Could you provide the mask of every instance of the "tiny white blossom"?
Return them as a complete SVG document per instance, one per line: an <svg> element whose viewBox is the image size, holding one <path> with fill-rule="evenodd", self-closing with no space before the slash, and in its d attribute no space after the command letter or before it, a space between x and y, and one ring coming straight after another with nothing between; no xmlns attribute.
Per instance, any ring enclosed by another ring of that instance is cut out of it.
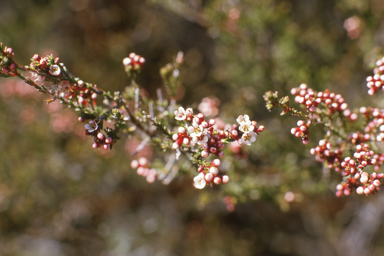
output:
<svg viewBox="0 0 384 256"><path fill-rule="evenodd" d="M206 185L205 176L203 173L199 173L198 175L194 177L194 186L199 189L203 189L205 186Z"/></svg>
<svg viewBox="0 0 384 256"><path fill-rule="evenodd" d="M247 145L251 145L252 142L256 141L257 134L255 132L251 131L243 134L241 139L243 143Z"/></svg>
<svg viewBox="0 0 384 256"><path fill-rule="evenodd" d="M190 136L194 137L198 137L202 135L205 135L205 132L203 126L193 122L191 127L190 125L188 128L188 132L190 133Z"/></svg>
<svg viewBox="0 0 384 256"><path fill-rule="evenodd" d="M203 145L203 144L208 142L208 135L207 137L205 133L199 136L195 136L191 135L192 137L192 141L195 145L197 143L199 145Z"/></svg>
<svg viewBox="0 0 384 256"><path fill-rule="evenodd" d="M192 108L187 108L186 110L186 114L187 118L192 118L193 116L193 112Z"/></svg>
<svg viewBox="0 0 384 256"><path fill-rule="evenodd" d="M244 116L243 115L239 115L237 119L236 120L240 125L244 120Z"/></svg>
<svg viewBox="0 0 384 256"><path fill-rule="evenodd" d="M98 128L98 126L96 122L95 121L91 121L87 124L85 124L85 128L87 129L89 133L91 133L97 130Z"/></svg>
<svg viewBox="0 0 384 256"><path fill-rule="evenodd" d="M239 124L240 125L239 130L243 132L249 132L254 130L254 126L253 126L251 121L250 120L248 115L244 115L243 117L242 115L237 118L237 121Z"/></svg>
<svg viewBox="0 0 384 256"><path fill-rule="evenodd" d="M186 113L183 107L179 107L179 109L174 112L175 116L175 119L178 120L185 120L186 118Z"/></svg>
<svg viewBox="0 0 384 256"><path fill-rule="evenodd" d="M59 66L57 65L51 65L50 67L49 74L50 74L54 76L59 76L61 72L61 70Z"/></svg>

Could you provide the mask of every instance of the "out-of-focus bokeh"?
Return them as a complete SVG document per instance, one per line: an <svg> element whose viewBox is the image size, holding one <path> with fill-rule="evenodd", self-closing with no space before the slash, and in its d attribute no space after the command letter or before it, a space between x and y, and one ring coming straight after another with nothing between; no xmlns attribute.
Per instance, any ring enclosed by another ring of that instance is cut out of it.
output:
<svg viewBox="0 0 384 256"><path fill-rule="evenodd" d="M131 152L140 142L136 139L121 140L112 151L93 150L91 141L83 135L84 125L76 121L76 113L56 103L46 105L42 100L46 98L17 80L0 79L0 255L41 256L146 256L206 255L211 256L238 255L286 256L291 255L384 255L383 237L384 195L335 198L334 191L340 177L323 168L309 153L310 147L316 145L321 133L321 129L312 131L312 140L306 147L289 133L298 119L279 116L278 111L267 112L262 96L266 90L278 91L281 96L288 95L291 88L304 83L317 90L329 89L343 95L351 108L367 105L383 107L383 95L368 97L364 78L371 74L374 62L384 54L384 0L155 0L32 0L14 1L0 0L0 41L14 50L17 62L27 64L34 53L59 56L73 74L110 91L123 90L129 83L121 62L131 51L145 57L146 62L138 82L153 99L161 83L159 68L172 60L180 50L185 53L185 61L180 75L183 84L177 95L180 104L197 108L204 97L216 97L220 101L219 114L224 121L233 123L239 114L247 114L267 128L254 145L243 152L243 156L225 167L231 174L231 182L216 189L195 190L190 175L179 175L167 187L159 183L148 184L130 168ZM149 148L141 153L153 161L158 155L157 151ZM236 203L235 211L228 211L227 206Z"/></svg>

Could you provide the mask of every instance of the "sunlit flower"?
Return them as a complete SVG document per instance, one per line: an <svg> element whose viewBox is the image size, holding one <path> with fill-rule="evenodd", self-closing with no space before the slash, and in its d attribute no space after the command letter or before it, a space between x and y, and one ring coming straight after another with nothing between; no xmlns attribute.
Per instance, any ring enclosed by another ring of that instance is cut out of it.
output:
<svg viewBox="0 0 384 256"><path fill-rule="evenodd" d="M256 141L257 134L255 132L251 131L243 134L241 139L243 143L247 145L251 145L252 142Z"/></svg>
<svg viewBox="0 0 384 256"><path fill-rule="evenodd" d="M204 134L203 134L199 136L195 136L191 135L192 137L192 145L195 145L197 143L198 145L202 145L208 142L208 136L207 136Z"/></svg>
<svg viewBox="0 0 384 256"><path fill-rule="evenodd" d="M254 130L254 126L253 126L251 121L249 120L249 116L247 115L243 115L245 116L240 115L237 119L237 123L238 122L240 126L239 125L239 130L243 132L249 132Z"/></svg>
<svg viewBox="0 0 384 256"><path fill-rule="evenodd" d="M204 188L206 184L205 177L203 173L199 173L198 175L194 177L194 186L199 189L203 189Z"/></svg>
<svg viewBox="0 0 384 256"><path fill-rule="evenodd" d="M98 129L98 126L96 122L92 120L93 121L91 121L87 124L85 124L85 127L89 133L92 133Z"/></svg>
<svg viewBox="0 0 384 256"><path fill-rule="evenodd" d="M61 72L61 70L59 66L57 65L51 65L50 67L49 74L50 74L54 76L59 76Z"/></svg>
<svg viewBox="0 0 384 256"><path fill-rule="evenodd" d="M202 135L205 135L204 129L202 125L196 124L198 123L193 122L191 126L188 127L188 132L189 132L191 137L198 137Z"/></svg>
<svg viewBox="0 0 384 256"><path fill-rule="evenodd" d="M186 113L183 107L179 107L179 109L174 112L175 116L175 119L178 120L185 120L186 118Z"/></svg>

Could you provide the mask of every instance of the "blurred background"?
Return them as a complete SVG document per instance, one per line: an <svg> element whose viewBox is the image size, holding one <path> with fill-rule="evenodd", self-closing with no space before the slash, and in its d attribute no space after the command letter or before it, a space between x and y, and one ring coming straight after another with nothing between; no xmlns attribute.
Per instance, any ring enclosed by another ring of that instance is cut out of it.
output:
<svg viewBox="0 0 384 256"><path fill-rule="evenodd" d="M316 90L329 89L344 96L351 109L366 105L383 108L382 94L368 98L365 77L371 74L375 61L384 54L384 2L380 0L191 0L32 0L14 1L0 0L0 41L14 49L16 61L26 65L34 54L59 56L74 75L110 91L122 90L130 83L120 62L132 51L147 59L138 82L152 98L156 98L156 89L162 86L159 69L174 58L179 50L185 53L185 61L181 70L182 86L177 94L180 105L197 107L204 97L215 97L220 104L219 115L224 121L233 123L239 114L246 114L267 128L253 145L241 152L242 157L228 160L223 165L233 179L230 183L215 189L207 188L202 191L193 189L191 175L178 175L167 187L159 183L149 184L130 167L131 153L139 141L133 138L119 141L113 151L92 150L92 139L83 136L84 126L76 122L76 113L55 103L48 105L42 102L45 98L17 80L0 79L0 256L67 256L98 255L102 256L261 255L271 256L306 255L384 255L384 226L384 195L366 197L353 195L347 198L335 198L335 187L341 178L323 167L308 152L321 138L321 130L313 129L308 146L289 134L298 119L279 116L279 111L267 112L262 96L266 90L278 91L281 96L288 95L291 88L305 82ZM143 153L154 162L158 153L149 147Z"/></svg>

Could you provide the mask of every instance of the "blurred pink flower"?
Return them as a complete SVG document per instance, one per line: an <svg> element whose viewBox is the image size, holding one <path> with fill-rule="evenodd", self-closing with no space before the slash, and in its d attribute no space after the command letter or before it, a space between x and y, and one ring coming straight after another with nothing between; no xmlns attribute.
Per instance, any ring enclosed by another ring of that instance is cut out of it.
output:
<svg viewBox="0 0 384 256"><path fill-rule="evenodd" d="M353 39L357 39L360 35L360 27L361 23L360 19L356 16L352 16L344 21L344 27L347 31L347 34L349 38Z"/></svg>
<svg viewBox="0 0 384 256"><path fill-rule="evenodd" d="M198 109L200 112L204 114L204 116L208 116L213 117L218 115L219 111L220 100L218 98L214 97L206 97L204 98L203 98L201 103L199 104Z"/></svg>

